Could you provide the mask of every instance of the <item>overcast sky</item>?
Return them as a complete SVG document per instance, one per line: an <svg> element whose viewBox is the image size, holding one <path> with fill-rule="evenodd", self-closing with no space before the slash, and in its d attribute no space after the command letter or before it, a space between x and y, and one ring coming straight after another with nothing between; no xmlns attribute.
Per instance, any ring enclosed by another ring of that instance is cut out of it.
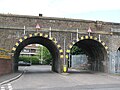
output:
<svg viewBox="0 0 120 90"><path fill-rule="evenodd" d="M0 0L0 13L5 13L5 14L9 13L13 14L28 15L33 15L38 16L40 12L42 14L44 15L42 16L54 17L71 18L80 19L93 20L97 20L113 22L119 22L120 24L120 0Z"/></svg>

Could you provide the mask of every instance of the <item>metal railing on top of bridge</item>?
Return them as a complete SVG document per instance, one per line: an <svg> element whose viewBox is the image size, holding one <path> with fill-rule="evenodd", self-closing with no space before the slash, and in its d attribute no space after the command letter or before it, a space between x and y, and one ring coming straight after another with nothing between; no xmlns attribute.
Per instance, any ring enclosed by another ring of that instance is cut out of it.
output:
<svg viewBox="0 0 120 90"><path fill-rule="evenodd" d="M49 27L45 28L41 27L43 28L39 28L41 29L37 31L40 32L65 32L76 33L78 29L78 33L84 34L88 34L87 29L85 30L75 28L77 29L60 29ZM2 29L7 30L19 30L32 31L36 31L36 28L34 27L24 27L26 26L22 27L12 27L4 26L0 26L0 30L4 30ZM111 34L111 32L110 31L106 32L108 31L95 31L95 30L91 33L95 34L93 33L98 34Z"/></svg>

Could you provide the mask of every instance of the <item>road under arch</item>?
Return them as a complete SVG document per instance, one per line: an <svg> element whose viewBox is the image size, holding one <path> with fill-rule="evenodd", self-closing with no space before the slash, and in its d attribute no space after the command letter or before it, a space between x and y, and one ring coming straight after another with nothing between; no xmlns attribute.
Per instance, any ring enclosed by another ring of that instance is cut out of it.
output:
<svg viewBox="0 0 120 90"><path fill-rule="evenodd" d="M107 72L107 63L106 65L107 59L107 52L105 48L102 44L102 43L99 42L99 41L92 39L84 39L82 40L81 40L75 43L74 45L79 47L80 48L84 51L86 55L88 60L88 64L90 64L91 65L89 69L92 70L93 70L94 67L94 71L105 72Z"/></svg>
<svg viewBox="0 0 120 90"><path fill-rule="evenodd" d="M52 71L57 72L61 72L61 65L60 56L59 49L58 49L56 44L51 40L48 38L43 37L39 36L33 36L35 37L30 37L26 39L25 39L17 46L15 51L14 52L14 58L13 56L14 62L14 71L17 71L18 69L18 61L21 50L26 46L30 44L40 44L44 46L49 50L51 54L53 59L52 64Z"/></svg>

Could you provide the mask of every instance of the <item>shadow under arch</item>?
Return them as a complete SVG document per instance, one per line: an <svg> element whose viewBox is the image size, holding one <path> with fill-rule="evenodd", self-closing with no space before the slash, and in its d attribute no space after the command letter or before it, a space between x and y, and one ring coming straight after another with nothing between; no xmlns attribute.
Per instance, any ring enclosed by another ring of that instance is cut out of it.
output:
<svg viewBox="0 0 120 90"><path fill-rule="evenodd" d="M35 33L33 34L29 34L19 39L19 40L12 49L12 53L14 53L13 57L14 63L14 71L18 71L18 60L21 50L26 46L30 44L40 44L44 46L49 50L51 54L53 59L52 64L52 71L56 72L61 73L62 68L61 67L62 62L61 64L61 58L63 58L63 51L60 45L60 44L57 43L56 39L52 38L48 38L50 37L46 34L40 33Z"/></svg>
<svg viewBox="0 0 120 90"><path fill-rule="evenodd" d="M100 40L96 37L92 36L83 36L81 37L80 37L78 41L76 40L75 40L69 44L68 49L66 51L66 60L68 60L69 56L70 51L71 53L71 49L74 45L79 47L80 48L85 51L85 52L88 56L88 63L94 64L95 61L97 64L98 64L94 71L107 72L108 72L107 63L106 64L107 60L107 57L108 59L107 54L108 48L106 44L104 44L106 43Z"/></svg>

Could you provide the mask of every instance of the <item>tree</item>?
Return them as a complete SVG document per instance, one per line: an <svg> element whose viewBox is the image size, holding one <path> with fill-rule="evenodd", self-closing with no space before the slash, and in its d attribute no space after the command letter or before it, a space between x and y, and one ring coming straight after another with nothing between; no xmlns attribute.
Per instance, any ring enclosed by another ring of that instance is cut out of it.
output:
<svg viewBox="0 0 120 90"><path fill-rule="evenodd" d="M52 62L52 58L51 54L47 48L43 46L39 46L38 53L38 57L41 63L42 61L42 64L50 64L51 60ZM41 58L42 56L42 60L41 62Z"/></svg>
<svg viewBox="0 0 120 90"><path fill-rule="evenodd" d="M74 55L84 54L85 53L82 49L77 46L73 46L71 49L71 54Z"/></svg>

